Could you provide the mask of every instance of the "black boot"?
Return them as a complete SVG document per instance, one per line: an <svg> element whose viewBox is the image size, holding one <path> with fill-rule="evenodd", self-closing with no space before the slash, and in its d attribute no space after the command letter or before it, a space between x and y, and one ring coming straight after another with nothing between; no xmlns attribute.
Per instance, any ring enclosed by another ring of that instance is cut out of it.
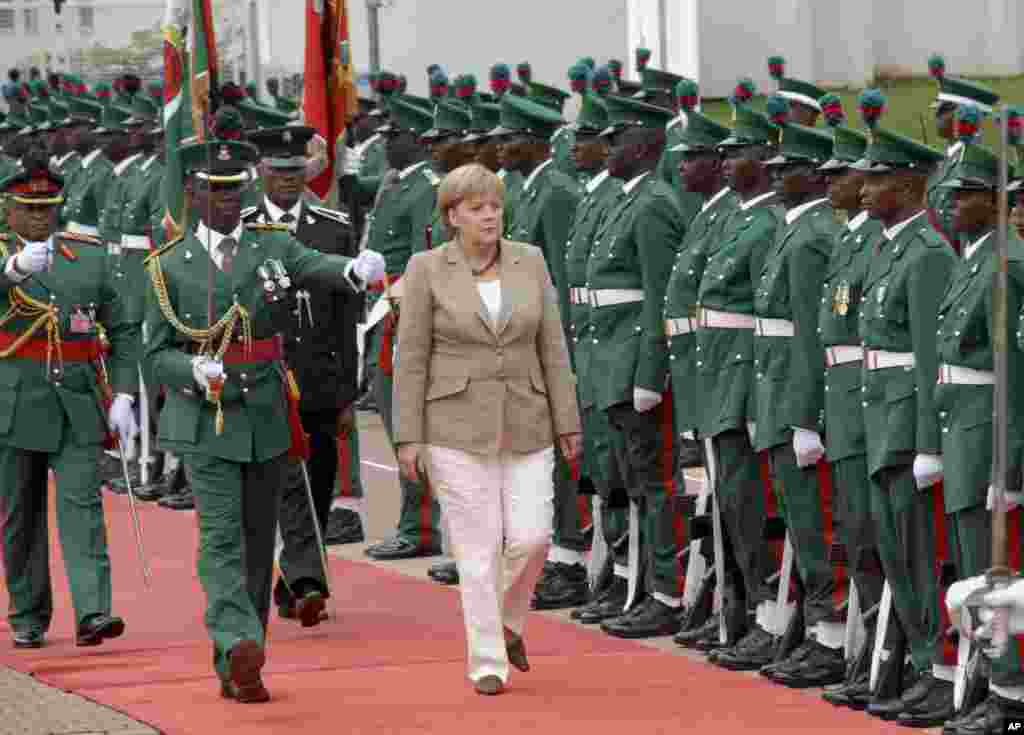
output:
<svg viewBox="0 0 1024 735"><path fill-rule="evenodd" d="M586 603L589 595L589 589L586 569L583 564L568 564L556 563L554 571L536 586L530 608L537 610L548 610L572 608Z"/></svg>
<svg viewBox="0 0 1024 735"><path fill-rule="evenodd" d="M719 666L730 670L741 671L756 671L770 662L774 659L777 646L777 639L762 627L755 624L744 638L731 648L718 650L708 659Z"/></svg>
<svg viewBox="0 0 1024 735"><path fill-rule="evenodd" d="M573 611L570 615L582 624L589 625L600 623L622 615L628 591L627 580L621 577L615 577L609 586L591 602Z"/></svg>
<svg viewBox="0 0 1024 735"><path fill-rule="evenodd" d="M607 620L601 623L601 628L605 633L619 638L636 639L648 638L676 634L679 630L681 609L668 606L651 596L647 596L640 604L633 614Z"/></svg>

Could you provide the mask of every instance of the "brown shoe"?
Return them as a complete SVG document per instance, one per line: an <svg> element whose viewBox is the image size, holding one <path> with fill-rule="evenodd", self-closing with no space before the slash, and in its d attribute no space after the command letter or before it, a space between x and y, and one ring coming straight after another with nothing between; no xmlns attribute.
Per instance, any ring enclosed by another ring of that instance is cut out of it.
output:
<svg viewBox="0 0 1024 735"><path fill-rule="evenodd" d="M296 616L300 621L302 627L312 627L318 625L326 616L324 612L326 604L323 595L317 591L307 593L301 600L300 598L295 607Z"/></svg>
<svg viewBox="0 0 1024 735"><path fill-rule="evenodd" d="M476 692L483 695L492 696L501 694L504 690L504 685L500 678L494 675L487 675L476 681L474 685Z"/></svg>
<svg viewBox="0 0 1024 735"><path fill-rule="evenodd" d="M522 672L528 672L530 668L523 639L508 628L504 629L507 656L511 665Z"/></svg>
<svg viewBox="0 0 1024 735"><path fill-rule="evenodd" d="M262 683L260 672L265 663L265 654L262 647L255 640L242 640L231 649L229 656L230 678L229 684L232 698L241 703L267 702L270 698L269 693Z"/></svg>

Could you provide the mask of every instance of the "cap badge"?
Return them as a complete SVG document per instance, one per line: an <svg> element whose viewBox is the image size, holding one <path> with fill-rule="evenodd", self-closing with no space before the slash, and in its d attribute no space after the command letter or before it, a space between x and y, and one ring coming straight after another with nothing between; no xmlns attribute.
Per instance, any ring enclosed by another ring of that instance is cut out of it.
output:
<svg viewBox="0 0 1024 735"><path fill-rule="evenodd" d="M292 135L291 131L284 131L283 136L282 134L282 139L284 143L289 144L292 142Z"/></svg>
<svg viewBox="0 0 1024 735"><path fill-rule="evenodd" d="M232 158L228 146L221 146L220 150L218 154L218 159L222 161L228 161Z"/></svg>

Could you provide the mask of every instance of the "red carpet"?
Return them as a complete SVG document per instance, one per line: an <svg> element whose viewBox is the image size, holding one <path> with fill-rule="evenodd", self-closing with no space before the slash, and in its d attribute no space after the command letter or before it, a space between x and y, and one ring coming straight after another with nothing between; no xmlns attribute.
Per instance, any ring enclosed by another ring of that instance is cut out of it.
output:
<svg viewBox="0 0 1024 735"><path fill-rule="evenodd" d="M153 589L144 589L136 561L126 498L107 498L108 524L114 567L115 612L128 621L125 637L98 648L77 649L73 644L73 625L59 553L53 560L58 612L46 649L17 653L0 641L0 663L31 674L45 682L110 706L170 734L209 735L219 733L267 735L302 731L378 735L402 733L478 734L579 732L594 735L767 732L909 732L856 713L835 709L810 692L793 692L764 681L608 637L588 629L535 615L526 633L533 672L514 676L504 697L478 697L465 678L464 643L457 592L361 563L333 561L338 618L311 630L272 618L265 680L274 700L269 704L247 706L221 700L211 665L211 648L202 625L203 597L194 573L195 516L144 505L142 520L154 576Z"/></svg>

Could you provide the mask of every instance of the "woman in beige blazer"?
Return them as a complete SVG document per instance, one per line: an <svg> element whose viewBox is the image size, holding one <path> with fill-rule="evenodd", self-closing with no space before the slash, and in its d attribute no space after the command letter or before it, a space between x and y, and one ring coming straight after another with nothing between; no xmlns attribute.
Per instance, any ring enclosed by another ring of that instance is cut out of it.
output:
<svg viewBox="0 0 1024 735"><path fill-rule="evenodd" d="M410 259L403 280L393 403L398 458L403 474L413 480L425 471L448 522L451 546L458 566L469 657L469 677L481 694L499 694L508 678L510 664L523 672L529 669L522 635L531 594L544 563L552 533L554 441L571 461L579 452L581 426L557 299L541 250L531 245L500 239L505 188L499 178L478 163L453 170L440 185L439 204L445 224L457 233L454 240Z"/></svg>

